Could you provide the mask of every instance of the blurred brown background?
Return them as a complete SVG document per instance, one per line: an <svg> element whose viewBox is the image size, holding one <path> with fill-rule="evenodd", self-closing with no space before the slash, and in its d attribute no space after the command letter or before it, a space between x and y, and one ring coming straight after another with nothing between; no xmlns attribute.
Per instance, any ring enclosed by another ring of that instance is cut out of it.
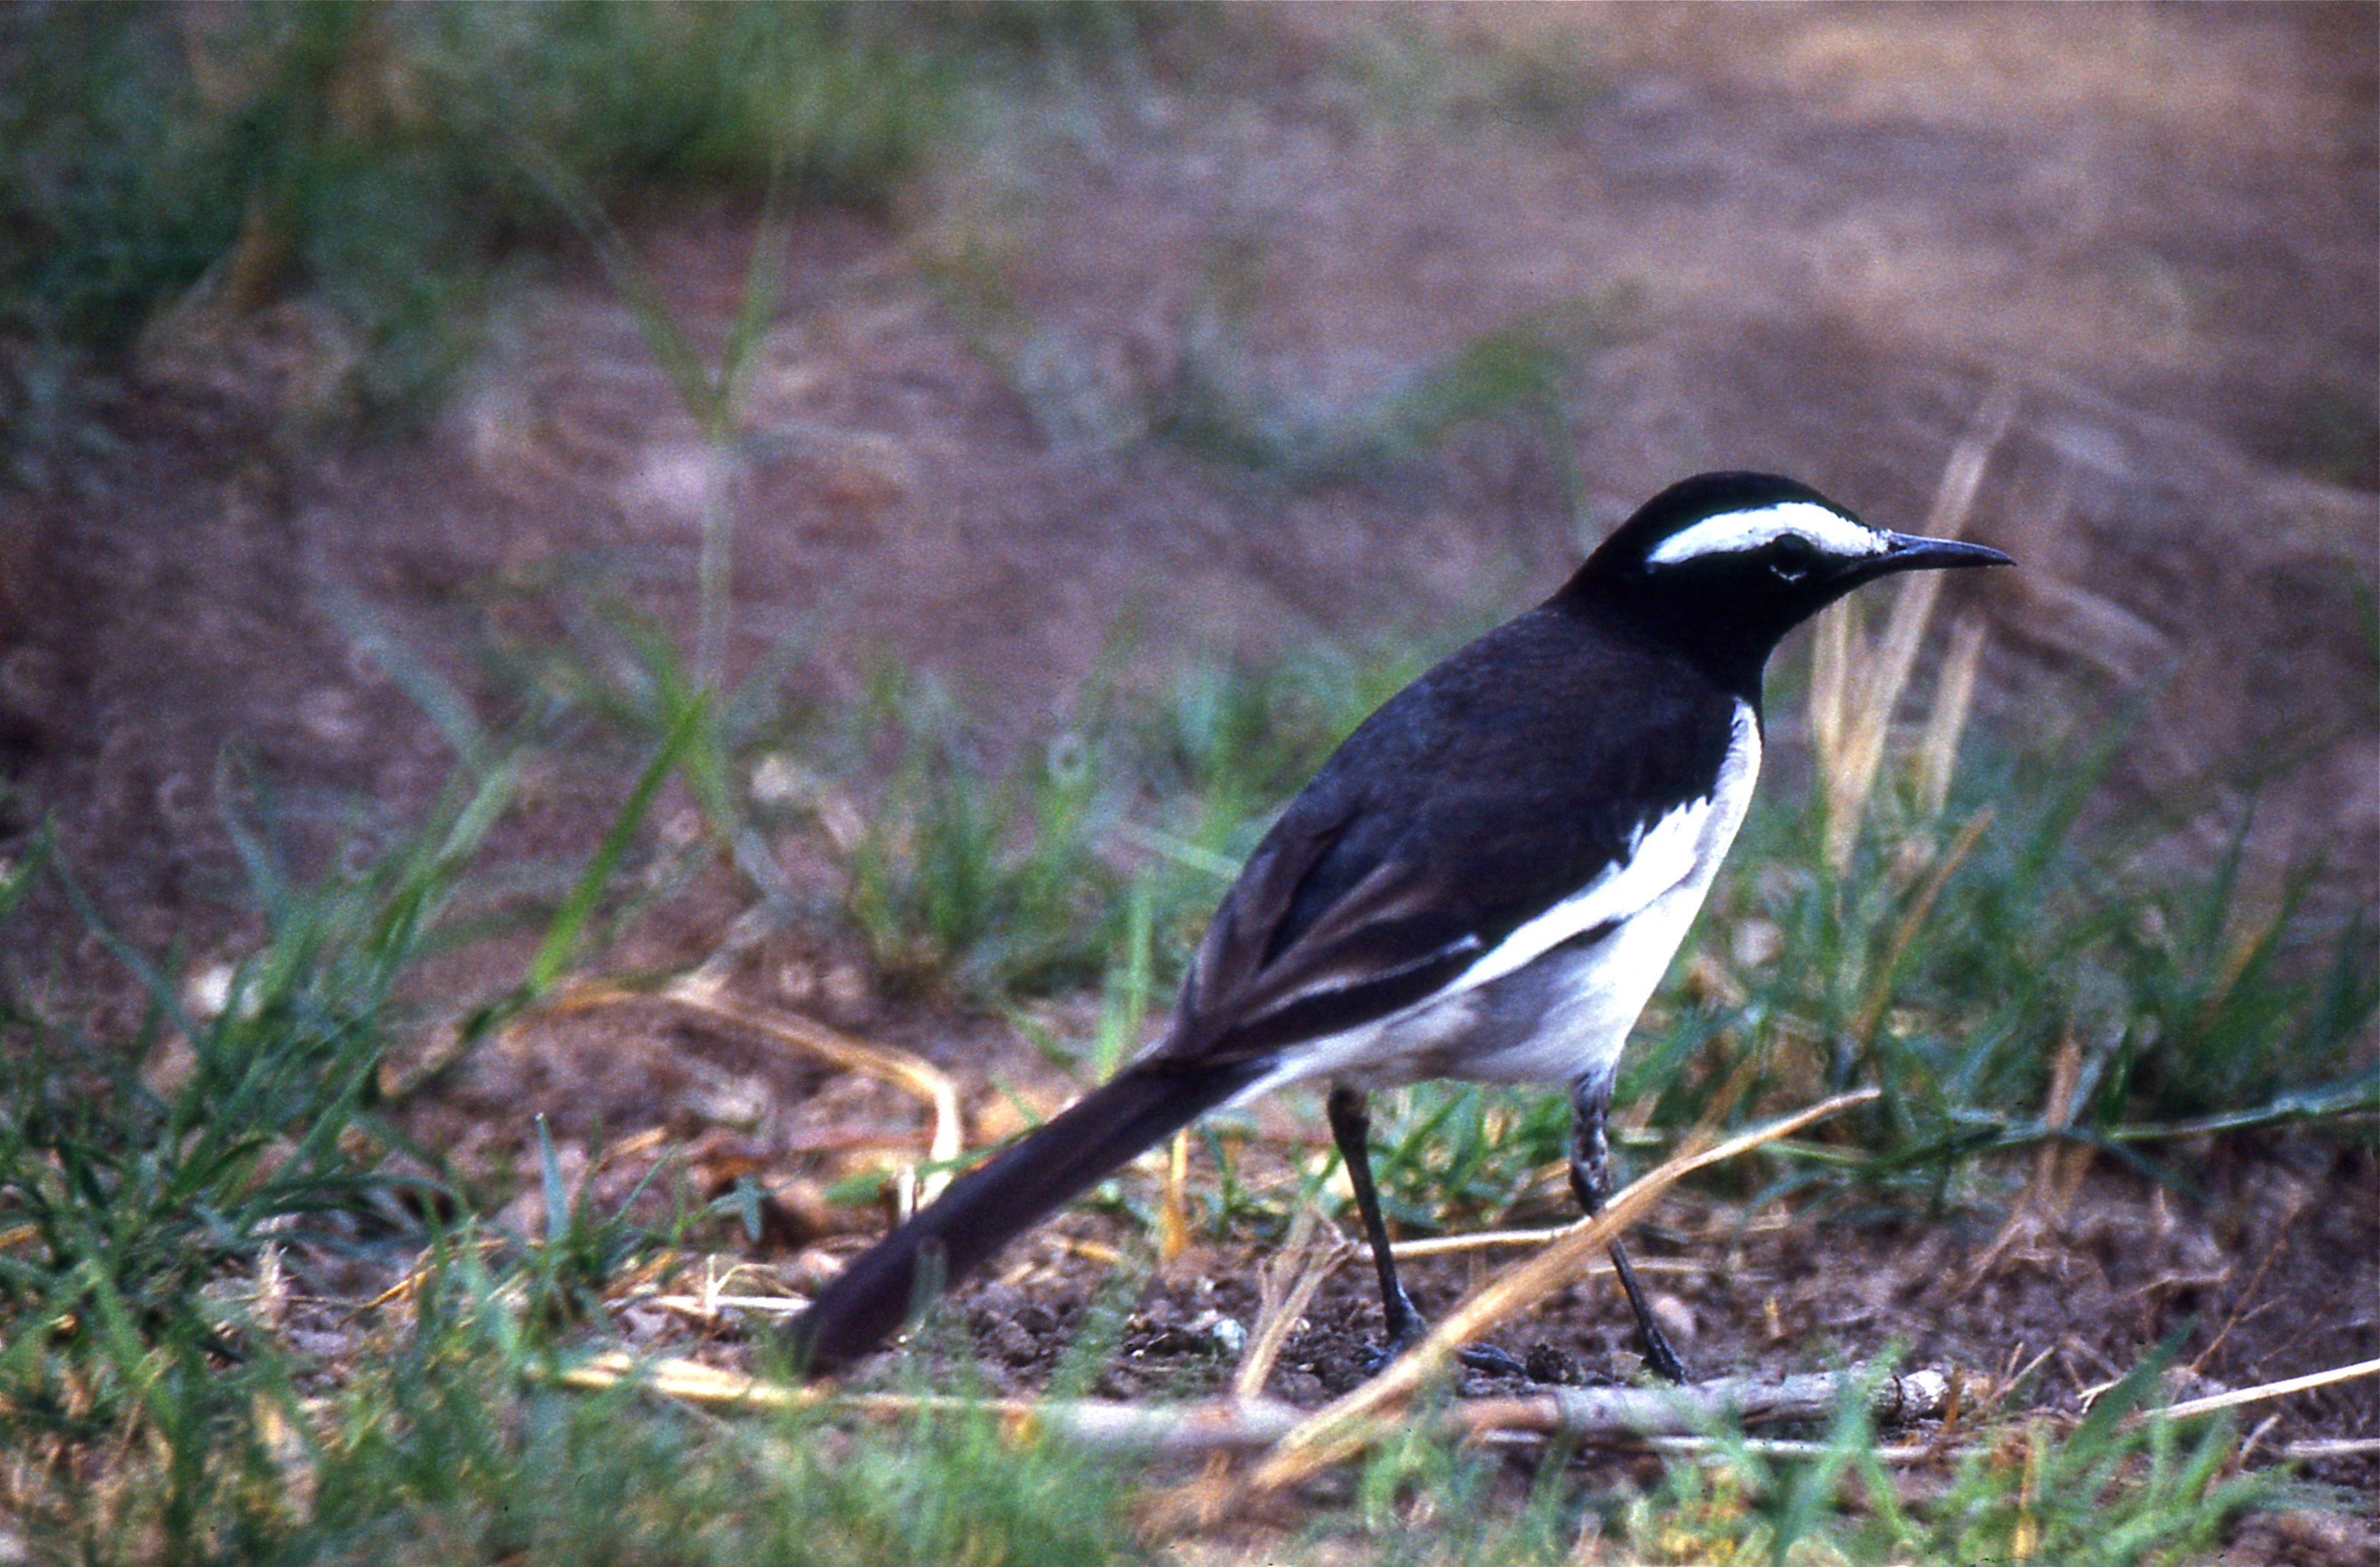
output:
<svg viewBox="0 0 2380 1567"><path fill-rule="evenodd" d="M1475 625L1541 593L1597 534L1666 480L1713 465L1770 466L1807 480L1883 523L1913 526L1994 384L2016 396L1969 526L2024 563L1959 601L1989 619L1985 722L2019 727L2146 684L2159 690L2124 786L2215 779L2188 842L2220 844L2259 764L2264 838L2277 862L2319 845L2369 894L2380 824L2372 596L2380 548L2375 487L2375 11L2369 6L1624 6L1243 7L1148 30L1129 68L1036 86L1029 105L980 115L874 213L809 208L789 222L783 306L743 387L736 579L749 653L787 617L823 611L807 678L848 692L873 650L961 674L1039 725L1126 620L1151 654ZM612 280L567 239L525 281L497 288L471 351L407 433L338 433L358 347L299 272L238 284L260 247L247 230L225 261L141 326L132 370L40 484L0 494L8 644L0 668L12 776L136 917L212 899L229 871L210 801L216 748L241 736L298 799L417 796L443 765L426 728L322 605L358 592L434 652L454 635L438 616L475 582L601 554L668 613L686 614L703 448ZM716 344L739 294L759 212L749 193L647 188L618 202L618 221L666 298ZM1507 398L1402 450L1333 449L1334 438L1485 334L1516 331L1552 354L1554 399ZM437 106L370 27L348 41L324 99L358 123ZM225 13L189 14L194 60Z"/></svg>
<svg viewBox="0 0 2380 1567"><path fill-rule="evenodd" d="M1856 1224L1819 1196L1752 1229L1777 1186L1680 1191L1646 1227L1714 1366L1778 1367L1837 1333L1991 1372L2058 1350L2035 1393L2064 1408L2195 1321L2191 1375L2238 1387L2372 1356L2371 949L2380 876L2380 6L2118 4L1953 6L6 6L0 20L0 854L21 866L44 821L104 917L209 1014L261 952L256 863L386 865L457 766L453 733L521 734L517 796L418 966L364 1013L395 1116L519 1237L545 1222L530 1117L550 1116L557 1181L623 1211L662 1163L698 1204L768 1191L768 1223L722 1217L699 1237L798 1292L882 1219L886 1170L916 1174L929 1116L914 1094L795 1043L831 1024L950 1073L935 1134L978 1148L1062 1102L1163 1009L1107 1010L1148 863L1180 873L1150 948L1161 981L1233 843L1150 844L1198 820L1250 827L1330 714L1212 787L1149 767L1038 844L1025 762L1053 775L1082 715L1162 724L1181 670L1348 648L1346 694L1535 601L1643 498L1699 468L1778 468L1888 526L1928 529L1961 449L1982 464L1954 522L2022 563L1948 584L1908 708L1926 706L1945 649L1982 643L1973 775L2018 754L2074 758L2133 723L2076 837L2051 833L2065 892L1979 962L1987 917L1924 936L1949 954L1903 1030L1894 977L1946 882L1956 911L2046 793L1989 785L1876 847L1851 940L1784 950L1779 922L1840 890L1771 842L1742 855L1640 1038L1627 1113L1640 1150L1713 1115L1815 1099L1887 1035L1922 1117L1878 1115L1833 1193L1890 1191ZM704 545L733 544L724 664L759 674L756 722L716 751L718 793L670 783L584 943L565 929L549 974L520 976L673 711L622 699L702 659ZM170 1094L191 1052L49 883L5 927L15 1030L156 1049L144 1082ZM964 945L859 909L871 845L917 895L1052 865L1098 887L1039 889L1068 962L976 984ZM1035 1388L1106 1269L1053 1245L965 1301L997 1377ZM1123 1393L1176 1388L1185 1323L1251 1307L1253 1233L1219 1201L1207 1239L1150 1289ZM1279 1215L1316 1196L1317 1120L1286 1095L1233 1133ZM1369 1305L1351 1269L1321 1298L1298 1399L1361 1373ZM1771 803L1807 799L1806 639L1773 670ZM2294 1407L2282 1437L2368 1437L2375 1381ZM606 977L699 973L695 1004L571 995L577 959ZM1564 1197L1524 1168L1477 1204L1548 1221ZM977 785L992 802L929 864L931 809ZM1528 1163L1525 1113L1469 1106L1508 1162ZM1110 1258L1146 1237L1114 1210L1071 1216ZM478 1039L455 1025L503 994L538 1007ZM1602 1367L1621 1342L1565 1315L1571 1347ZM1419 1271L1434 1310L1468 1277L1449 1258ZM1398 1161L1443 1221L1427 1146ZM741 368L707 425L705 377L733 351ZM394 1273L322 1289L377 1306ZM2244 835L2245 893L2216 869ZM662 628L636 648L620 604ZM413 1068L458 1039L451 1075Z"/></svg>

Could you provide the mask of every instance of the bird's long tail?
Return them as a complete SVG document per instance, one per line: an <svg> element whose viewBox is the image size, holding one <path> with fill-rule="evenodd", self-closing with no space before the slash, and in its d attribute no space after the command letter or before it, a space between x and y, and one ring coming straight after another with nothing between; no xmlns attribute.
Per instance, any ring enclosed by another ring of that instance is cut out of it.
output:
<svg viewBox="0 0 2380 1567"><path fill-rule="evenodd" d="M785 1330L788 1342L810 1375L829 1371L871 1351L903 1324L911 1310L921 1268L932 1266L943 1286L958 1282L1056 1209L1141 1152L1257 1080L1265 1063L1253 1062L1179 1068L1154 1062L1131 1067L1014 1145L955 1182L937 1199L847 1266Z"/></svg>

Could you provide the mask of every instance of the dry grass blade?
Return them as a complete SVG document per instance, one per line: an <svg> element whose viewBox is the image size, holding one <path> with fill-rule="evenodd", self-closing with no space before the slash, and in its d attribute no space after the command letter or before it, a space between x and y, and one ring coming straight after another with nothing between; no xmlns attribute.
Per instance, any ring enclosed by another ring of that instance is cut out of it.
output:
<svg viewBox="0 0 2380 1567"><path fill-rule="evenodd" d="M928 1149L929 1160L944 1166L958 1159L964 1149L964 1119L956 1083L939 1069L913 1054L857 1040L807 1019L755 1013L679 984L663 991L665 998L680 1005L757 1031L850 1070L871 1075L926 1099L933 1109L933 1128ZM929 1201L952 1178L946 1172L915 1181L916 1202Z"/></svg>
<svg viewBox="0 0 2380 1567"><path fill-rule="evenodd" d="M1450 1312L1421 1343L1391 1364L1381 1375L1302 1422L1249 1480L1252 1489L1269 1490L1291 1485L1366 1446L1381 1411L1409 1397L1440 1370L1458 1347L1574 1282L1585 1259L1644 1214L1670 1185L1696 1171L1731 1159L1879 1096L1869 1089L1837 1097L1703 1151L1672 1158L1618 1194L1594 1221L1567 1233L1537 1256L1500 1274Z"/></svg>
<svg viewBox="0 0 2380 1567"><path fill-rule="evenodd" d="M1961 1286L1961 1294L1976 1288L1998 1265L2013 1245L2034 1245L2046 1230L2056 1228L2093 1150L2088 1143L2074 1143L2072 1160L2061 1162L2064 1133L2070 1123L2082 1063L2081 1039L2070 1028L2062 1037L2043 1111L2043 1125L2049 1134L2037 1148L2034 1171L1994 1240L1969 1269ZM2061 1172L2071 1171L2070 1179L2061 1179Z"/></svg>
<svg viewBox="0 0 2380 1567"><path fill-rule="evenodd" d="M1213 1441L1199 1475L1183 1485L1153 1495L1145 1511L1145 1523L1159 1535L1211 1529L1236 1495L1231 1477L1231 1453L1238 1449L1266 1447L1297 1424L1294 1410L1285 1426L1276 1423L1285 1406L1261 1397L1281 1348L1317 1289L1354 1249L1334 1226L1318 1246L1315 1242L1318 1223L1314 1208L1301 1205L1288 1241L1258 1270L1260 1303L1254 1331L1232 1379L1228 1426L1204 1427L1205 1439ZM1251 1444L1240 1439L1259 1428L1272 1433L1266 1441Z"/></svg>
<svg viewBox="0 0 2380 1567"><path fill-rule="evenodd" d="M680 1358L641 1362L625 1353L613 1352L564 1370L553 1379L558 1385L579 1391L601 1391L633 1383L656 1393L711 1408L771 1411L813 1404L824 1396L807 1388L775 1383Z"/></svg>
<svg viewBox="0 0 2380 1567"><path fill-rule="evenodd" d="M600 1006L652 1003L673 1005L721 1023L757 1033L824 1060L840 1068L875 1077L926 1100L931 1106L934 1122L927 1157L935 1163L947 1164L958 1159L964 1149L964 1119L956 1084L937 1067L907 1052L860 1041L805 1018L753 1011L722 999L717 986L698 975L681 978L655 991L641 990L598 979L573 986L534 1010L551 1014ZM902 1195L905 1212L917 1201L929 1200L949 1181L946 1173L917 1180L913 1172L904 1172Z"/></svg>
<svg viewBox="0 0 2380 1567"><path fill-rule="evenodd" d="M2278 1259L2313 1195L2301 1190L2286 1205L2282 1221L2276 1228L2277 1233L2238 1296L2221 1329L2187 1367L2192 1375L2200 1375L2236 1328L2254 1315L2250 1306L2258 1299L2263 1282L2275 1261Z"/></svg>
<svg viewBox="0 0 2380 1567"><path fill-rule="evenodd" d="M2222 1411L2380 1374L2380 1357L2305 1375L2183 1402L2136 1415L2134 1420L2155 1417L2183 1418Z"/></svg>
<svg viewBox="0 0 2380 1567"><path fill-rule="evenodd" d="M1530 1230L1486 1231L1391 1243L1391 1253L1398 1262L1491 1249L1533 1248L1553 1243L1594 1221L1585 1218L1567 1224ZM1712 1271L1714 1264L1694 1259L1654 1258L1631 1260L1639 1275L1665 1274L1696 1277ZM1609 1262L1588 1259L1582 1267L1586 1275L1614 1272Z"/></svg>
<svg viewBox="0 0 2380 1567"><path fill-rule="evenodd" d="M729 1312L766 1317L789 1315L808 1304L804 1297L778 1294L756 1294L738 1292L732 1287L747 1275L761 1277L765 1270L751 1263L735 1260L722 1269L718 1257L706 1255L702 1259L702 1274L698 1293L631 1293L625 1302L615 1294L614 1304L636 1304L674 1312L707 1324L723 1320Z"/></svg>
<svg viewBox="0 0 2380 1567"><path fill-rule="evenodd" d="M1189 1135L1186 1129L1174 1135L1168 1143L1166 1177L1160 1197L1158 1224L1160 1259L1169 1261L1180 1256L1191 1243L1186 1195L1188 1175Z"/></svg>
<svg viewBox="0 0 2380 1567"><path fill-rule="evenodd" d="M1809 701L1809 723L1828 808L1828 855L1839 870L1847 863L1883 759L1891 718L1907 686L1941 589L1941 573L1922 572L1904 579L1881 633L1872 641L1852 631L1860 612L1848 601L1828 612L1819 627ZM2014 419L2019 397L2012 384L1996 383L1946 464L1925 528L1932 537L1957 538L1963 532L1985 468ZM1937 696L1937 711L1949 706Z"/></svg>
<svg viewBox="0 0 2380 1567"><path fill-rule="evenodd" d="M1313 1208L1302 1206L1285 1247L1259 1269L1260 1307L1255 1330L1233 1379L1233 1394L1244 1401L1258 1398L1284 1343L1318 1289L1354 1250L1349 1241L1336 1233L1317 1236Z"/></svg>
<svg viewBox="0 0 2380 1567"><path fill-rule="evenodd" d="M1850 673L1853 656L1854 628L1862 613L1858 600L1845 600L1820 615L1814 629L1810 687L1806 700L1807 722L1815 756L1830 780L1829 761L1843 752L1843 725L1852 699Z"/></svg>
<svg viewBox="0 0 2380 1567"><path fill-rule="evenodd" d="M2285 1460L2299 1461L2350 1458L2380 1454L2380 1438L2361 1439L2307 1439L2286 1444L2277 1451Z"/></svg>
<svg viewBox="0 0 2380 1567"><path fill-rule="evenodd" d="M784 1295L751 1295L707 1291L698 1294L667 1294L639 1297L634 1304L662 1308L706 1322L722 1319L728 1312L771 1317L791 1317L808 1304L803 1297Z"/></svg>
<svg viewBox="0 0 2380 1567"><path fill-rule="evenodd" d="M1937 676L1932 707L1915 755L1917 789L1921 808L1929 818L1939 814L1944 808L1956 770L1957 756L1972 711L1981 657L1986 642L1986 629L1980 618L1961 617L1952 626L1949 648Z"/></svg>

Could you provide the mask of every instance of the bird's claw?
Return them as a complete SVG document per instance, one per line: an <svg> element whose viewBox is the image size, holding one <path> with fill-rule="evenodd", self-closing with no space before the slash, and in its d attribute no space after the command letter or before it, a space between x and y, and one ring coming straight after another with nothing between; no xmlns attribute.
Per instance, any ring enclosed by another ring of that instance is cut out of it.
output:
<svg viewBox="0 0 2380 1567"><path fill-rule="evenodd" d="M1471 1344L1461 1347L1457 1352L1457 1358L1467 1368L1488 1375L1520 1378L1535 1381L1524 1362L1498 1347L1483 1344Z"/></svg>
<svg viewBox="0 0 2380 1567"><path fill-rule="evenodd" d="M1646 1367L1656 1378L1673 1385L1684 1385L1689 1378L1681 1359L1663 1333L1648 1320L1643 1326L1643 1354Z"/></svg>
<svg viewBox="0 0 2380 1567"><path fill-rule="evenodd" d="M1470 1344L1458 1347L1454 1357L1466 1368L1487 1375L1519 1378L1534 1381L1542 1379L1533 1376L1523 1361L1492 1345ZM1413 1337L1366 1348L1364 1354L1364 1368L1366 1378L1378 1375L1422 1337L1417 1334Z"/></svg>

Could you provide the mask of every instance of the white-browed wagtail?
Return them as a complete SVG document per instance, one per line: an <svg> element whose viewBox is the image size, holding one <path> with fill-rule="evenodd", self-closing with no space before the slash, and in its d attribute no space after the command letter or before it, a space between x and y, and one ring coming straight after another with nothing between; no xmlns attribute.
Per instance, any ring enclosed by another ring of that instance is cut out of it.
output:
<svg viewBox="0 0 2380 1567"><path fill-rule="evenodd" d="M1574 1108L1572 1188L1588 1214L1608 1196L1605 1117L1625 1039L1670 964L1743 819L1760 765L1762 673L1774 648L1796 626L1859 585L1904 571L2009 564L1995 549L1877 529L1801 483L1767 474L1720 471L1673 484L1620 526L1551 599L1469 644L1401 690L1351 734L1262 839L1205 932L1165 1037L1108 1083L970 1172L841 1272L787 1330L795 1353L815 1374L872 1350L905 1322L927 1277L953 1282L1100 1178L1208 1110L1303 1079L1329 1080L1328 1112L1378 1269L1391 1347L1413 1342L1424 1322L1398 1282L1368 1164L1366 1093L1427 1078L1564 1086ZM1610 1251L1654 1372L1683 1379L1621 1245ZM1499 1351L1475 1350L1472 1364L1517 1370Z"/></svg>

